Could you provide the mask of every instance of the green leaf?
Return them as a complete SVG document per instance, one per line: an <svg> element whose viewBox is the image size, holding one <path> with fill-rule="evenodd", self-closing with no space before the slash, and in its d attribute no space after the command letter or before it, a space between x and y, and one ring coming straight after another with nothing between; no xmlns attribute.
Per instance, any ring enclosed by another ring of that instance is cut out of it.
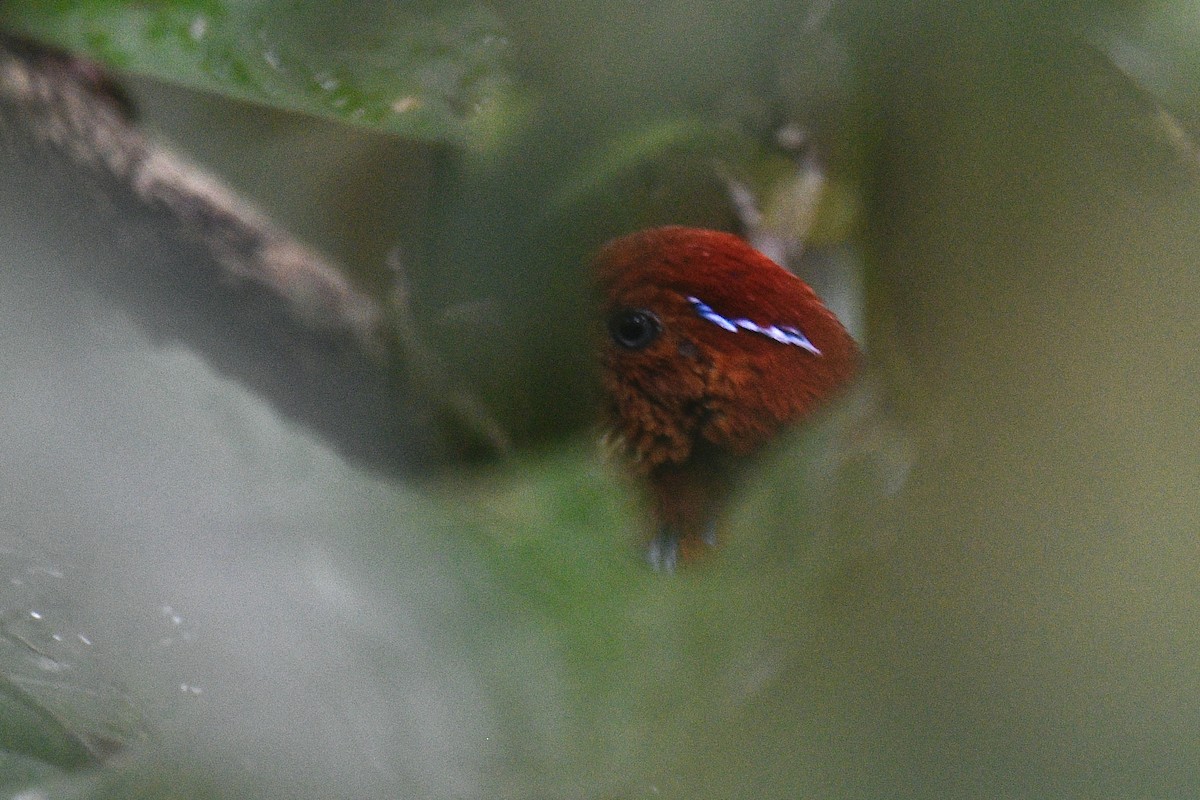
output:
<svg viewBox="0 0 1200 800"><path fill-rule="evenodd" d="M90 754L69 722L10 680L5 680L0 685L0 747L7 752L36 758L40 761L64 767L77 767L90 762ZM63 693L57 698L60 704L67 699L68 692L59 687L58 691ZM54 689L46 690L53 696Z"/></svg>
<svg viewBox="0 0 1200 800"><path fill-rule="evenodd" d="M284 109L324 116L420 140L470 147L486 146L508 124L511 86L506 70L507 37L499 18L484 6L461 4L414 7L378 0L337 5L318 1L240 0L170 3L111 0L81 3L15 0L0 10L0 25L117 68Z"/></svg>

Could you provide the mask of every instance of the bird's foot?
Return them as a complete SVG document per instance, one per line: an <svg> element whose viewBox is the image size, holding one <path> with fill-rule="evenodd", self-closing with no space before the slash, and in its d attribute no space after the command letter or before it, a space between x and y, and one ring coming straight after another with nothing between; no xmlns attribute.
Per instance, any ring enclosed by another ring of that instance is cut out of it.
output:
<svg viewBox="0 0 1200 800"><path fill-rule="evenodd" d="M650 541L646 553L646 558L652 569L657 572L674 573L679 560L680 550L680 538L674 529L664 525Z"/></svg>
<svg viewBox="0 0 1200 800"><path fill-rule="evenodd" d="M646 560L656 572L673 573L680 563L695 557L700 549L715 549L717 545L716 527L715 522L709 522L698 536L682 536L674 526L663 525L649 543L646 552Z"/></svg>

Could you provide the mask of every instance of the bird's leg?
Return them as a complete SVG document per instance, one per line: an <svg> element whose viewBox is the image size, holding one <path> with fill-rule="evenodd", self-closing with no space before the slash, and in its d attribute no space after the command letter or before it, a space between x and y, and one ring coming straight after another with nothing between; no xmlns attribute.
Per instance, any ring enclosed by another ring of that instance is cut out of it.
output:
<svg viewBox="0 0 1200 800"><path fill-rule="evenodd" d="M674 528L668 525L662 525L647 545L646 554L646 560L656 572L674 573L680 556L680 536Z"/></svg>
<svg viewBox="0 0 1200 800"><path fill-rule="evenodd" d="M649 474L658 528L647 549L647 560L657 571L671 572L678 564L688 562L702 553L717 546L717 520L728 496L732 482L731 464L717 453L697 452L686 463L662 465Z"/></svg>

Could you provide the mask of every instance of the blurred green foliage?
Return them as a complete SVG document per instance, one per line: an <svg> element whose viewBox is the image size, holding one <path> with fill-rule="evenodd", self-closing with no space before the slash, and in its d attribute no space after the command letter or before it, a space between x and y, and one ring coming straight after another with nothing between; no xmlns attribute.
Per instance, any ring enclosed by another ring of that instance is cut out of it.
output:
<svg viewBox="0 0 1200 800"><path fill-rule="evenodd" d="M377 130L418 142L428 180L405 251L434 346L519 436L543 446L493 470L445 482L386 511L440 545L399 557L393 529L358 509L343 533L361 564L445 615L443 658L484 686L509 748L486 763L498 797L979 797L1188 796L1198 785L1195 624L1195 272L1200 188L1188 132L1198 124L1195 51L1172 21L1193 18L1187 3L836 3L752 2L580 3L46 2L11 0L0 7L3 26L160 80ZM856 247L868 276L874 404L835 416L771 452L726 520L730 544L700 568L667 581L638 567L636 497L577 440L593 418L587 254L609 235L664 222L736 227L722 170L763 192L793 177L778 131L791 124L813 135L830 171L827 221L813 238ZM74 733L1 692L9 775L43 785L45 797L234 796L229 787L177 781L170 757L114 763L65 782L56 778L86 761ZM898 445L887 427L898 408L910 432Z"/></svg>

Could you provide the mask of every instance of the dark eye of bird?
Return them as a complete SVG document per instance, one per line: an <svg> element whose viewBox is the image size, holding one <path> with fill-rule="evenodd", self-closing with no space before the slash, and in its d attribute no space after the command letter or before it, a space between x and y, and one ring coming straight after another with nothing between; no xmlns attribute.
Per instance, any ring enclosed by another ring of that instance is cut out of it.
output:
<svg viewBox="0 0 1200 800"><path fill-rule="evenodd" d="M621 347L632 350L643 349L653 342L661 332L661 324L658 319L652 312L642 309L620 309L608 319L608 328L613 341Z"/></svg>

